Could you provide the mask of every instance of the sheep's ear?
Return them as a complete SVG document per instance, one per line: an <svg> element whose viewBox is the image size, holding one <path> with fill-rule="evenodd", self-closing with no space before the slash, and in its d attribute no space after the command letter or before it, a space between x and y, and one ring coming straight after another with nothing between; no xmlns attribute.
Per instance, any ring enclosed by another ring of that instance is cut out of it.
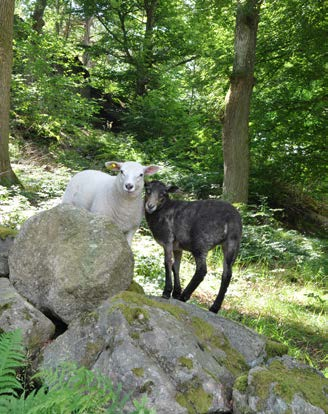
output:
<svg viewBox="0 0 328 414"><path fill-rule="evenodd" d="M160 166L152 165L150 166L145 166L144 169L144 175L150 175L154 174L160 170L161 168Z"/></svg>
<svg viewBox="0 0 328 414"><path fill-rule="evenodd" d="M181 192L179 188L180 187L178 187L174 185L169 185L171 186L166 187L166 191L169 193L176 193Z"/></svg>
<svg viewBox="0 0 328 414"><path fill-rule="evenodd" d="M109 161L105 163L106 168L107 168L114 171L120 171L121 168L123 163L114 161Z"/></svg>

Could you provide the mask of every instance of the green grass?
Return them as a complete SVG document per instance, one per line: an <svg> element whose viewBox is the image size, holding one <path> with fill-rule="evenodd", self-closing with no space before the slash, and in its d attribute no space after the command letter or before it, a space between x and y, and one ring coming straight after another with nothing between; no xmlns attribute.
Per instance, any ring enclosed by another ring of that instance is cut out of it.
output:
<svg viewBox="0 0 328 414"><path fill-rule="evenodd" d="M284 229L274 218L274 212L264 204L260 206L239 207L242 212L244 225L244 233L240 255L234 267L233 277L221 311L222 315L240 322L273 339L288 345L290 355L296 357L321 370L328 376L328 241L322 239L307 237L295 231ZM19 147L11 147L13 154L13 168L23 183L24 189L16 187L9 190L0 186L0 225L18 228L27 218L41 210L47 209L58 203L72 172L61 164L51 155L32 151L21 153ZM147 294L160 295L164 286L165 277L162 248L153 240L144 222L136 236L133 245L135 257L135 280L143 286ZM210 253L208 260L208 274L191 299L191 302L207 307L212 303L219 289L222 267L222 257L220 249L216 249ZM194 271L193 257L188 253L184 253L181 269L182 286L186 286ZM69 165L74 166L73 158L63 148L60 157L61 161L69 158ZM111 153L112 149L107 142L108 158L120 158ZM86 163L84 158L80 164L75 164L76 170ZM96 156L97 160L101 159L100 149ZM74 148L74 157L78 157ZM98 168L93 163L92 168Z"/></svg>

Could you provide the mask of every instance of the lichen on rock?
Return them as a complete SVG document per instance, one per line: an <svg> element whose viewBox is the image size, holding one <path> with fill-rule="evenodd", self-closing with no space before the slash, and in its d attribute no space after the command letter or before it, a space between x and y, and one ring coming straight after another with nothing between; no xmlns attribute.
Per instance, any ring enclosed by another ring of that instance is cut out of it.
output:
<svg viewBox="0 0 328 414"><path fill-rule="evenodd" d="M201 383L195 379L179 386L179 389L176 395L176 400L179 404L187 409L188 414L193 414L208 413L213 401L213 397L208 393L204 389Z"/></svg>
<svg viewBox="0 0 328 414"><path fill-rule="evenodd" d="M239 414L247 412L254 414L257 413L268 413L286 414L290 412L297 412L307 414L323 414L328 412L328 380L322 376L314 369L298 362L287 356L281 358L277 357L270 360L266 366L260 366L251 370L246 377L244 375L235 382L233 395L234 403L234 413Z"/></svg>

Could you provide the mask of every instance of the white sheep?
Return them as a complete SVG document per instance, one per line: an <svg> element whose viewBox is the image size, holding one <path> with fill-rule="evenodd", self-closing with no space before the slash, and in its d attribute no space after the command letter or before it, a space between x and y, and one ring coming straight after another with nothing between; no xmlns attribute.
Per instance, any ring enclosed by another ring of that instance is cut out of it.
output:
<svg viewBox="0 0 328 414"><path fill-rule="evenodd" d="M141 222L144 211L142 191L144 187L144 176L156 173L161 168L153 165L149 166L144 166L136 162L123 162L110 161L105 164L108 169L121 172L116 176L111 176L105 173L94 170L87 170L80 172L73 176L68 185L62 199L62 203L71 204L85 209L93 213L110 218L122 231L126 236L129 245L131 245L133 236L139 227Z"/></svg>

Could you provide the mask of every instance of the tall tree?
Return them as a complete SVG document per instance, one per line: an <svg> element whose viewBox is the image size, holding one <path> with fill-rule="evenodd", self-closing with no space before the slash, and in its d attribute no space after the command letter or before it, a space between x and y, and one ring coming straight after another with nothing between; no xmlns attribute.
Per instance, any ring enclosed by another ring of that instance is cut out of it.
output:
<svg viewBox="0 0 328 414"><path fill-rule="evenodd" d="M135 0L127 1L105 0L78 0L85 16L94 16L101 24L104 30L98 34L97 53L102 49L107 62L110 61L109 71L119 79L124 79L125 89L130 89L131 84L135 92L133 98L137 95L143 97L150 91L159 88L162 77L170 66L175 65L194 54L192 45L188 39L193 30L189 26L188 18L192 13L191 6L186 2L179 0L170 0L163 2L156 0Z"/></svg>
<svg viewBox="0 0 328 414"><path fill-rule="evenodd" d="M33 29L37 31L39 33L41 33L45 23L43 19L44 14L47 4L47 0L36 0L32 17L34 23L33 24Z"/></svg>
<svg viewBox="0 0 328 414"><path fill-rule="evenodd" d="M15 0L1 0L0 5L0 25L1 29L0 38L0 185L10 185L19 182L11 167L9 155L9 122L10 100L10 89L13 54L12 44L13 36L13 25Z"/></svg>
<svg viewBox="0 0 328 414"><path fill-rule="evenodd" d="M222 141L223 147L224 169L223 196L231 202L240 202L247 203L248 199L249 163L250 165L249 150L248 128L251 98L254 82L254 70L255 60L256 40L261 0L238 0L235 34L233 71L230 80L230 87L226 97L226 104L223 124Z"/></svg>

